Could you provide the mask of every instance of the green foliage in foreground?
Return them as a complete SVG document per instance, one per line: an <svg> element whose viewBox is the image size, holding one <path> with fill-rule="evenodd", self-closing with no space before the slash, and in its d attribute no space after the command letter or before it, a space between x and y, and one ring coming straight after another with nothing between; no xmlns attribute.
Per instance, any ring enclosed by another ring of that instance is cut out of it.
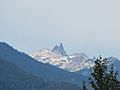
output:
<svg viewBox="0 0 120 90"><path fill-rule="evenodd" d="M120 83L117 78L118 72L114 70L114 66L112 64L110 68L108 65L109 63L107 59L108 58L102 58L100 55L100 57L96 59L95 63L92 69L91 75L89 79L89 82L91 86L94 90L120 90ZM85 88L85 84L83 84L83 90L88 90Z"/></svg>

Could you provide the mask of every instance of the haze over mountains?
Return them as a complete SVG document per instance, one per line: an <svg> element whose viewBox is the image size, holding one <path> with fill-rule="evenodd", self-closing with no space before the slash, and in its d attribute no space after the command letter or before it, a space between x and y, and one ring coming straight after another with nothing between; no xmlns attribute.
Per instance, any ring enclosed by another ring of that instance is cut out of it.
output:
<svg viewBox="0 0 120 90"><path fill-rule="evenodd" d="M44 49L33 52L29 54L31 56L37 60L41 62L49 64L57 67L67 71L69 72L73 72L77 73L76 72L86 76L87 75L89 75L90 69L94 64L94 58L92 58L92 59L88 57L85 53L77 53L70 55L68 55L64 48L62 43L58 44L60 45L55 45L52 50L48 49ZM119 70L120 72L120 68L119 66L120 60L114 57L108 57L108 59L110 63L110 65L114 64L118 72ZM64 51L64 55L63 53Z"/></svg>
<svg viewBox="0 0 120 90"><path fill-rule="evenodd" d="M48 83L44 83L47 84L48 84L49 87L49 80L50 81L54 82L53 83L52 85L54 86L55 85L62 85L63 89L64 90L68 90L70 89L66 89L63 87L67 87L65 88L72 86L71 90L74 90L74 88L78 88L78 90L80 89L76 86L82 85L82 80L86 78L87 77L85 77L81 75L76 75L78 74L68 72L53 66L39 62L25 54L18 51L12 47L5 43L0 42L0 58L1 62L5 63L5 65L2 65L1 67L2 73L3 73L1 77L5 77L4 78L3 82L0 82L1 85L0 86L4 88L4 87L7 88L7 87L3 86L4 83L9 85L8 86L8 89L10 85L11 87L11 84L6 82L8 79L6 74L10 75L9 74L9 72L8 73L6 72L7 70L8 72L10 68L10 72L11 71L13 75L12 75L9 77L13 76L14 78L13 81L11 79L13 78L10 78L11 82L16 82L15 80L18 80L19 82L20 79L14 77L14 74L16 77L24 77L22 76L17 76L18 75L14 73L17 73L23 72L27 73L27 74L29 78L29 74L31 78L29 79L35 78L31 76L34 76L38 78L43 79L43 81L48 81ZM6 64L8 64L8 66L12 64L13 64L12 67L8 68L5 66L7 66ZM19 69L21 70L14 68L13 73L12 71L13 67L15 67L21 68ZM6 70L5 72L4 68L6 68ZM29 86L30 84L28 83L27 85ZM26 73L25 76L27 79ZM35 85L32 82L33 86ZM62 83L66 83L67 84L62 84ZM18 85L20 84L18 81ZM48 90L50 89L46 89L44 90ZM17 85L14 83L13 83L13 84ZM40 82L42 81L37 81ZM54 84L55 83L57 84ZM52 87L51 85L50 86Z"/></svg>
<svg viewBox="0 0 120 90"><path fill-rule="evenodd" d="M18 88L22 89L23 90L65 90L80 90L80 89L82 86L82 81L84 80L88 80L90 69L94 64L94 59L90 59L87 55L83 53L79 53L70 55L68 55L64 48L62 42L60 45L56 46L51 50L49 49L45 49L39 50L29 54L29 56L26 54L18 51L6 43L2 42L0 42L0 85L0 89L3 90L12 90ZM120 60L114 57L108 57L110 64L114 64L116 69L119 73L120 71ZM119 78L120 80L120 76L119 74Z"/></svg>

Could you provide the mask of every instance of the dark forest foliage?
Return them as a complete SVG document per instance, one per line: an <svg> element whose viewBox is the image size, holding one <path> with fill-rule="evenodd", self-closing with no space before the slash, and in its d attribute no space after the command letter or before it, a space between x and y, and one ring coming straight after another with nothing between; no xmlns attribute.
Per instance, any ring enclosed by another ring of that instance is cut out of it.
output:
<svg viewBox="0 0 120 90"><path fill-rule="evenodd" d="M120 90L120 83L117 78L118 72L114 70L114 65L113 65L109 67L108 64L109 66L109 60L108 62L107 58L102 58L100 55L100 57L96 59L95 63L92 69L91 75L89 79L89 82L91 86L94 90ZM84 90L84 88L82 89Z"/></svg>
<svg viewBox="0 0 120 90"><path fill-rule="evenodd" d="M9 62L7 62L4 60L0 59L0 90L80 90L80 88L72 84L66 83L57 83L42 79L34 76L30 74L25 72L19 68L15 65Z"/></svg>

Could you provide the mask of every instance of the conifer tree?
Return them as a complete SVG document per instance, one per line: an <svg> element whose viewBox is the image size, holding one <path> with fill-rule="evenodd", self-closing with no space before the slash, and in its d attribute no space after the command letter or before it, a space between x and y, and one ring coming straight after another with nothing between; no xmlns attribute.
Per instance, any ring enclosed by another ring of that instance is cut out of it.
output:
<svg viewBox="0 0 120 90"><path fill-rule="evenodd" d="M109 69L108 65L109 63L107 59L108 58L104 58L104 60L100 55L100 57L96 59L95 64L92 69L91 75L89 79L91 85L94 90L120 90L120 87L119 82L117 78L117 74L119 74L114 70L114 66L112 65Z"/></svg>
<svg viewBox="0 0 120 90"><path fill-rule="evenodd" d="M84 80L83 83L83 88L82 86L83 90L87 90L86 82Z"/></svg>

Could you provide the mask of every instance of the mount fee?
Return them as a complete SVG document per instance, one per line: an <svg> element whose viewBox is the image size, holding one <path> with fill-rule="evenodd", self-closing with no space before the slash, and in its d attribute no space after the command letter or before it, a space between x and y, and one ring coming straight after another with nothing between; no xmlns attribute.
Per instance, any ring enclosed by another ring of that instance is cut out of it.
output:
<svg viewBox="0 0 120 90"><path fill-rule="evenodd" d="M63 45L61 42L59 46L57 44L52 50L48 49L44 49L33 52L29 54L31 56L35 59L41 62L50 64L62 69L66 70L70 72L75 72L80 70L84 68L89 68L93 66L93 61L90 59L89 58L86 54L82 53L76 53L71 55L67 55L65 50L64 49Z"/></svg>

